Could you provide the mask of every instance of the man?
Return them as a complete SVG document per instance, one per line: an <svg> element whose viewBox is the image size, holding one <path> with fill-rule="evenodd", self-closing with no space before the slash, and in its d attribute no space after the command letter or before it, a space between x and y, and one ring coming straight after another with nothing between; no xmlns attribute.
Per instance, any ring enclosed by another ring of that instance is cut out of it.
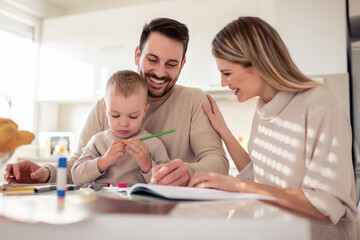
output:
<svg viewBox="0 0 360 240"><path fill-rule="evenodd" d="M221 139L213 129L202 109L202 103L210 104L205 93L198 89L184 87L175 84L186 61L185 57L189 40L188 29L184 24L168 18L158 18L145 25L140 38L140 43L135 52L135 63L138 67L138 72L147 80L150 107L143 122L143 128L153 134L159 133L171 129L176 129L176 132L159 137L164 144L172 161L158 166L154 166L154 173L152 177L152 182L157 184L185 186L195 171L210 171L228 175L229 165L222 146ZM39 166L29 161L25 161L13 165L9 164L6 168L4 176L8 182L56 182L56 167L52 165ZM81 154L82 149L93 135L108 128L105 111L103 107L103 99L100 99L93 108L82 131L77 150L68 162L68 182L72 182L70 171L73 164Z"/></svg>

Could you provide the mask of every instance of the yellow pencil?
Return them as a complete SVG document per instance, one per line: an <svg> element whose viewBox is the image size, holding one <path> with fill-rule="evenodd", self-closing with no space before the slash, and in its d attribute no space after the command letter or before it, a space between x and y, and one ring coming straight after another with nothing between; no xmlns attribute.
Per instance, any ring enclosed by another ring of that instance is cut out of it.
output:
<svg viewBox="0 0 360 240"><path fill-rule="evenodd" d="M36 187L13 187L11 188L4 188L3 191L15 192L20 191L35 191Z"/></svg>

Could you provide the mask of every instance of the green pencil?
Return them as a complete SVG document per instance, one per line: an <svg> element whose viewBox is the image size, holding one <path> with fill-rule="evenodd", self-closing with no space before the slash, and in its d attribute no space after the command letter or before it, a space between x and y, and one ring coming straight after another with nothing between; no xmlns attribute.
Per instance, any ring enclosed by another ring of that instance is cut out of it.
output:
<svg viewBox="0 0 360 240"><path fill-rule="evenodd" d="M141 138L138 139L141 141L146 140L151 138L156 137L170 133L175 132L175 129L171 129L173 130L170 130L156 134L148 136ZM127 145L127 141L123 141L123 143L126 147Z"/></svg>

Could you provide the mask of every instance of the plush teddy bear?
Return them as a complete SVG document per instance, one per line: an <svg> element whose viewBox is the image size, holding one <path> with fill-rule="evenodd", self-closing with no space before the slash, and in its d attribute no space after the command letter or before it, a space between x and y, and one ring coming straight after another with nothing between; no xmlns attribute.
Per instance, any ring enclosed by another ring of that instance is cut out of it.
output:
<svg viewBox="0 0 360 240"><path fill-rule="evenodd" d="M5 118L0 118L0 153L10 153L14 151L17 147L22 145L29 144L32 142L34 138L34 134L27 131L24 131L18 130L18 126L13 120Z"/></svg>

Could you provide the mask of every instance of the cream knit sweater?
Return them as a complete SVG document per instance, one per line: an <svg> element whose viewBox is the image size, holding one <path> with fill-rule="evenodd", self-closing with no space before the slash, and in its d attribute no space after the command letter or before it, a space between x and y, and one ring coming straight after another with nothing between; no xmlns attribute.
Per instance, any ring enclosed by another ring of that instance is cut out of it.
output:
<svg viewBox="0 0 360 240"><path fill-rule="evenodd" d="M251 163L241 171L238 177L252 179L257 182L285 188L301 189L314 207L330 218L331 224L311 220L311 227L312 239L356 239L357 211L355 199L354 174L351 153L352 140L350 122L337 103L331 92L324 88L318 87L313 89L296 93L280 92L268 103L259 100L256 112L254 116L251 135L248 146Z"/></svg>
<svg viewBox="0 0 360 240"><path fill-rule="evenodd" d="M152 175L150 170L148 173L143 173L132 155L126 152L123 157L119 158L116 165L110 167L102 173L98 169L98 159L105 154L114 139L118 139L110 129L108 129L93 136L90 140L79 158L75 162L71 170L73 182L76 184L82 184L94 182L94 181L104 183L126 183L130 184L141 183L149 183ZM157 138L152 138L144 141L148 148L153 167L170 161L165 148L161 141ZM151 135L143 129L140 132L130 138L140 138Z"/></svg>

